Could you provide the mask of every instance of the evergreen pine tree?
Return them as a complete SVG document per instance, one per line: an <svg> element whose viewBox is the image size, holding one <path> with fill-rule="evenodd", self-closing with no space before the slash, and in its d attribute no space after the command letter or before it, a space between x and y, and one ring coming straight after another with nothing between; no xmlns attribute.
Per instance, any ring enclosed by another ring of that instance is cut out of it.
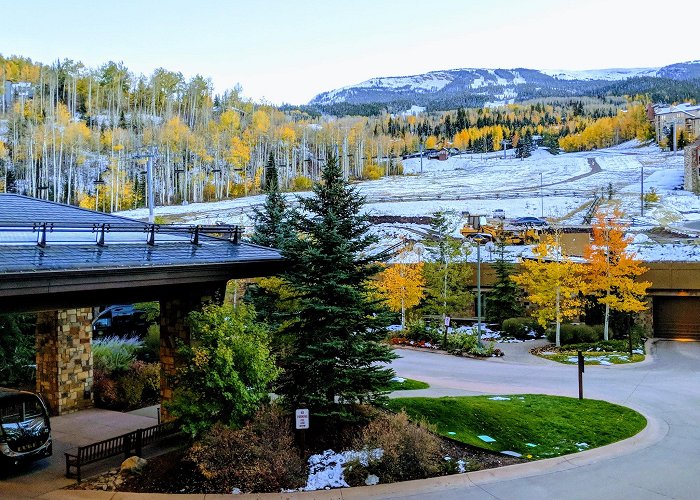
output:
<svg viewBox="0 0 700 500"><path fill-rule="evenodd" d="M278 175L273 154L270 153L265 176L265 186L266 198L263 207L254 209L254 216L255 224L254 231L250 239L253 243L267 247L282 249L291 232L286 202L279 190ZM267 323L271 329L271 349L276 354L280 354L286 351L289 341L278 329L288 305L283 303L283 296L287 295L282 279L278 277L257 279L247 286L244 300L253 305L259 321Z"/></svg>
<svg viewBox="0 0 700 500"><path fill-rule="evenodd" d="M16 177L12 169L7 169L6 173L5 182L6 182L5 187L5 192L10 193L16 193L18 192L17 188L17 184Z"/></svg>
<svg viewBox="0 0 700 500"><path fill-rule="evenodd" d="M285 200L279 190L278 175L273 153L270 153L265 175L265 185L266 199L262 208L254 208L254 214L255 226L253 234L250 239L254 243L263 246L281 249L289 232L289 223L286 216L287 208Z"/></svg>
<svg viewBox="0 0 700 500"><path fill-rule="evenodd" d="M365 200L344 179L336 158L329 155L321 176L321 182L315 185L312 197L298 199L302 211L294 213L293 226L298 236L289 239L282 252L291 265L284 278L297 297L299 307L284 328L284 332L293 342L290 355L281 361L284 371L278 391L292 408L304 403L316 416L327 416L351 420L353 403L376 401L382 397L393 374L392 370L377 364L390 361L395 356L383 342L391 316L384 303L377 299L371 279L381 268L367 256L367 249L377 239L367 234L370 225L365 215L359 214Z"/></svg>
<svg viewBox="0 0 700 500"><path fill-rule="evenodd" d="M486 311L485 317L488 322L497 322L500 326L505 319L523 316L523 309L521 303L522 295L522 291L510 278L513 271L513 264L506 259L505 243L501 241L496 242L498 256L497 260L492 264L496 275L496 280L492 290L486 297Z"/></svg>

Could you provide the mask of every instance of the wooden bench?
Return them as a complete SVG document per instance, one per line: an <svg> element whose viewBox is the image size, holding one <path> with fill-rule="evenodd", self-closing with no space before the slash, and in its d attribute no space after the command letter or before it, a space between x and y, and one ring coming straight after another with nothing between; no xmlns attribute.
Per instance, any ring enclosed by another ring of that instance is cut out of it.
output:
<svg viewBox="0 0 700 500"><path fill-rule="evenodd" d="M179 432L179 427L176 422L172 421L132 432L77 448L75 452L66 452L66 478L76 478L79 484L81 480L81 467L105 459L123 454L125 458L133 455L142 456L142 447Z"/></svg>

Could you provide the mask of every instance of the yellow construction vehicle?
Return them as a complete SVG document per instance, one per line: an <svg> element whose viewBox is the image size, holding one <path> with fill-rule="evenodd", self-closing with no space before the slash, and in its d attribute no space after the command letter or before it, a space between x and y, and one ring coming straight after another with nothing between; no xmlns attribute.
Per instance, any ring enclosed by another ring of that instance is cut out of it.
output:
<svg viewBox="0 0 700 500"><path fill-rule="evenodd" d="M467 221L459 232L467 239L473 239L478 237L488 239L492 241L499 241L509 245L535 244L540 240L541 229L531 227L525 228L505 228L502 220L494 224L487 223L486 217L482 215L466 215Z"/></svg>

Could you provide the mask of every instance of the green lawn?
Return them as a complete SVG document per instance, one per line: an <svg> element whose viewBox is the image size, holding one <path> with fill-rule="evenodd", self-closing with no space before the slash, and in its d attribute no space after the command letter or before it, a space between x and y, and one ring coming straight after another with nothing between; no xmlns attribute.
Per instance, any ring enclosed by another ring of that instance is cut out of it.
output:
<svg viewBox="0 0 700 500"><path fill-rule="evenodd" d="M646 427L646 419L638 413L628 408L597 400L585 400L556 396L523 394L522 395L427 398L400 398L388 401L387 406L393 411L400 411L403 407L412 419L424 418L437 427L438 433L465 443L499 452L514 451L529 459L542 459L576 452L601 446L633 436ZM489 436L494 442L486 442L477 436Z"/></svg>
<svg viewBox="0 0 700 500"><path fill-rule="evenodd" d="M389 386L389 391L412 390L425 389L429 388L429 384L424 382L412 379L404 378L403 382L392 380Z"/></svg>

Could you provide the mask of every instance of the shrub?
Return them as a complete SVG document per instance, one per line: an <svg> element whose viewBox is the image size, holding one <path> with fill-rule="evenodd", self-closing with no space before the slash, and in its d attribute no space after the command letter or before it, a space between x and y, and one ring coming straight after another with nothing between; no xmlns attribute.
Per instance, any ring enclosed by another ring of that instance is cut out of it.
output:
<svg viewBox="0 0 700 500"><path fill-rule="evenodd" d="M580 350L583 351L595 351L597 350L603 352L626 352L629 348L628 340L624 339L614 339L612 340L604 341L602 340L594 343L574 344L568 344L567 349L574 351ZM638 343L633 346L639 347Z"/></svg>
<svg viewBox="0 0 700 500"><path fill-rule="evenodd" d="M447 344L444 348L449 352L455 354L464 354L469 352L478 346L478 340L476 335L465 333L454 333L452 334L448 334L447 339Z"/></svg>
<svg viewBox="0 0 700 500"><path fill-rule="evenodd" d="M527 339L532 337L528 334L533 331L541 333L542 329L535 319L524 317L508 318L504 320L502 326L502 334L520 339Z"/></svg>
<svg viewBox="0 0 700 500"><path fill-rule="evenodd" d="M95 369L94 376L93 390L95 395L95 402L98 407L121 410L126 409L134 409L158 403L160 399L160 365L156 363L145 363L141 361L134 361L126 372L110 372L103 369Z"/></svg>
<svg viewBox="0 0 700 500"><path fill-rule="evenodd" d="M405 331L405 335L407 339L415 341L428 341L434 345L441 344L445 334L438 329L426 324L424 320L418 320L409 323Z"/></svg>
<svg viewBox="0 0 700 500"><path fill-rule="evenodd" d="M431 432L428 424L424 422L416 424L410 422L406 413L402 412L397 414L382 414L369 423L361 432L353 444L353 448L357 450L373 450L378 448L383 450L381 458L369 461L366 467L367 473L377 475L382 483L424 478L434 475L440 471L443 459L441 455L441 443L439 438ZM359 463L352 462L347 468L351 469L359 467ZM350 476L355 482L360 476L351 472Z"/></svg>
<svg viewBox="0 0 700 500"><path fill-rule="evenodd" d="M494 343L492 342L488 344L477 345L470 350L469 354L476 356L487 357L491 357L494 352Z"/></svg>
<svg viewBox="0 0 700 500"><path fill-rule="evenodd" d="M194 437L218 421L233 427L240 425L256 411L261 404L269 398L270 383L279 375L270 352L267 326L257 320L253 309L242 304L236 307L229 304L219 306L212 304L204 307L202 312L191 312L189 318L192 334L192 345L181 345L179 351L185 363L178 375L178 383L172 401L166 405L168 410L182 421L182 429Z"/></svg>
<svg viewBox="0 0 700 500"><path fill-rule="evenodd" d="M158 361L160 353L160 325L156 324L152 324L148 326L147 333L143 340L143 347L138 354L139 359L147 361Z"/></svg>
<svg viewBox="0 0 700 500"><path fill-rule="evenodd" d="M597 335L598 339L602 339L604 335L604 325L593 325L592 327ZM609 324L608 334L609 332L609 338L611 339L615 336L613 330Z"/></svg>
<svg viewBox="0 0 700 500"><path fill-rule="evenodd" d="M136 361L132 365L128 373L119 377L118 381L120 404L128 408L138 408L152 404L157 404L160 399L160 365L157 363L145 363L141 361Z"/></svg>
<svg viewBox="0 0 700 500"><path fill-rule="evenodd" d="M647 206L660 201L660 197L657 192L656 192L654 187L652 187L648 192L644 194L644 200L645 206Z"/></svg>
<svg viewBox="0 0 700 500"><path fill-rule="evenodd" d="M560 331L560 340L562 345L597 342L602 337L593 327L583 324L576 325L572 324L561 324ZM555 342L556 331L553 327L547 330L547 339L551 342Z"/></svg>
<svg viewBox="0 0 700 500"><path fill-rule="evenodd" d="M104 370L95 367L93 374L93 388L95 403L98 407L107 408L116 407L118 399L117 390L117 384L116 380L109 378L107 374Z"/></svg>
<svg viewBox="0 0 700 500"><path fill-rule="evenodd" d="M384 169L380 166L376 164L366 164L363 169L362 175L364 179L373 180L377 180L381 178L384 173Z"/></svg>
<svg viewBox="0 0 700 500"><path fill-rule="evenodd" d="M186 457L194 463L199 471L215 490L229 493L235 488L252 493L298 488L305 483L306 467L295 446L291 422L275 404L258 411L252 420L240 429L234 430L218 423L202 435L202 439L193 445Z"/></svg>
<svg viewBox="0 0 700 500"><path fill-rule="evenodd" d="M143 346L143 342L136 337L128 337L122 338L114 336L110 336L99 339L95 339L92 346L93 360L93 365L95 369L104 370L107 374L115 372L124 372L128 370L136 359L136 354Z"/></svg>
<svg viewBox="0 0 700 500"><path fill-rule="evenodd" d="M21 314L13 313L0 315L0 381L4 385L17 386L35 380L36 371L35 348L35 342L36 314Z"/></svg>
<svg viewBox="0 0 700 500"><path fill-rule="evenodd" d="M309 178L304 176L296 176L292 181L292 189L295 191L310 191L313 185L313 181Z"/></svg>

